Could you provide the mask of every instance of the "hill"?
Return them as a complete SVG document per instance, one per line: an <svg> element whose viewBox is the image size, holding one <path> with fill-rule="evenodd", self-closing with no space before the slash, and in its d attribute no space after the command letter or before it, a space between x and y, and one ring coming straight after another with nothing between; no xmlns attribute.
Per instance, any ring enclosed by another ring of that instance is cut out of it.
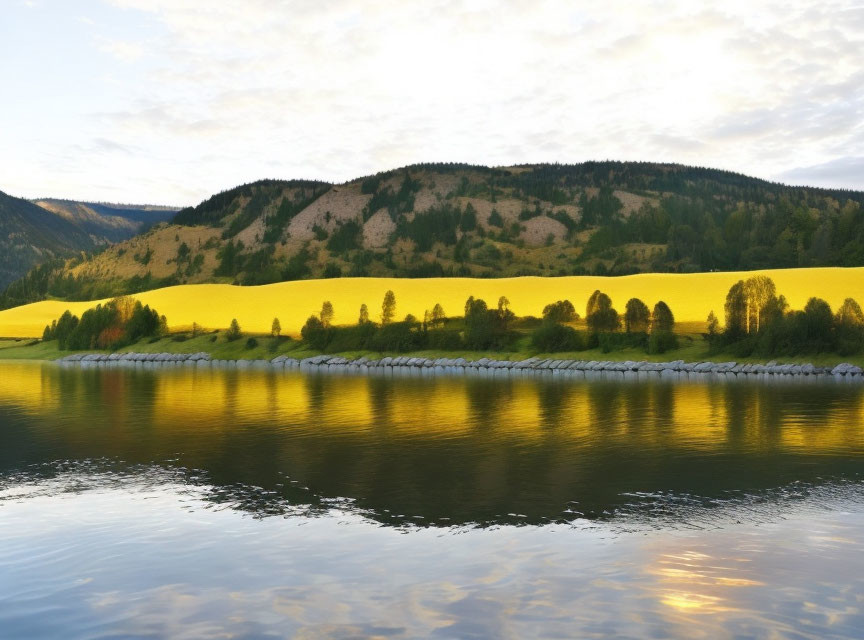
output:
<svg viewBox="0 0 864 640"><path fill-rule="evenodd" d="M69 255L72 251L91 250L96 246L96 242L90 234L78 225L71 221L58 216L26 200L13 197L0 191L0 286L5 286L25 273L33 266L59 256Z"/></svg>
<svg viewBox="0 0 864 640"><path fill-rule="evenodd" d="M575 276L555 278L528 277L489 279L450 278L409 279L399 278L346 278L294 281L254 287L223 285L180 285L137 294L135 298L165 314L172 329L189 328L194 322L206 328L225 329L235 317L244 331L265 334L270 332L272 319L278 316L285 334L297 335L308 316L319 312L323 301L328 300L334 305L334 324L353 324L357 322L361 303L368 305L371 319L379 320L384 293L391 289L396 295L396 317L401 318L410 313L419 319L438 302L449 315L462 316L466 299L471 295L484 299L493 306L502 294L510 300L512 310L519 316L541 316L544 305L563 298L571 300L580 314L584 315L586 302L595 288L606 292L620 311L630 297L639 297L651 307L661 298L670 306L679 325L696 324L701 331L710 310L722 317L725 298L731 284L755 274L738 272L715 272L694 274L639 274L621 277ZM773 280L792 308L800 309L815 292L836 310L847 296L860 294L860 284L864 279L864 268L813 268L759 271ZM0 311L0 337L40 337L44 328L68 309L78 316L97 302L44 301Z"/></svg>
<svg viewBox="0 0 864 640"><path fill-rule="evenodd" d="M864 265L864 192L786 186L726 171L657 163L591 162L577 165L530 165L496 168L458 164L417 164L336 185L314 181L263 180L222 192L195 206L179 211L172 221L83 259L70 260L61 267L34 271L4 293L0 307L51 297L91 299L185 283L234 283L250 285L292 280L346 276L405 277L478 277L591 275Z"/></svg>
<svg viewBox="0 0 864 640"><path fill-rule="evenodd" d="M176 214L179 208L147 205L129 205L105 203L83 202L55 199L40 199L32 201L37 205L76 224L92 236L114 243L129 239L144 229L160 222L170 221Z"/></svg>

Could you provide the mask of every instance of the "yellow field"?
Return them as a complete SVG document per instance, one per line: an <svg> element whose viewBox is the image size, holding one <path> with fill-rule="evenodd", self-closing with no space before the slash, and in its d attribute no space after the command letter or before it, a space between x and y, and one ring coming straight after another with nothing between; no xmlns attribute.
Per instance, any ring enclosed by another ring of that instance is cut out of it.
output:
<svg viewBox="0 0 864 640"><path fill-rule="evenodd" d="M770 276L792 307L801 309L811 295L825 298L834 309L848 296L864 302L864 272L863 268L820 268L688 274L642 274L619 277L574 276L566 277L528 277L497 279L447 278L413 279L381 278L347 278L296 281L253 287L225 285L183 285L150 291L134 296L167 316L171 328L188 327L194 322L206 328L226 328L235 317L245 332L268 333L274 316L279 318L284 334L297 334L308 316L319 311L323 300L331 301L335 310L334 324L355 324L361 303L368 304L371 319L378 319L384 293L391 288L396 296L398 318L410 313L421 319L425 310L440 302L448 314L462 316L465 299L470 295L485 299L492 307L501 295L507 296L516 315L540 315L546 303L565 298L571 300L582 316L588 298L595 288L607 292L620 312L630 297L639 297L650 306L662 299L667 302L679 322L703 322L710 311L714 311L722 323L725 296L730 286L739 280L758 274ZM0 337L40 337L45 326L67 309L78 315L98 302L43 301L0 312Z"/></svg>

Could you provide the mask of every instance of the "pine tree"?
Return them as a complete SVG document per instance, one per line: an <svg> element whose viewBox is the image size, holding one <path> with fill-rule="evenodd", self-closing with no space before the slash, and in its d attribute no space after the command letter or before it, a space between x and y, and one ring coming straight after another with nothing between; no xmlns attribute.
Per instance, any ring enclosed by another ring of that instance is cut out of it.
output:
<svg viewBox="0 0 864 640"><path fill-rule="evenodd" d="M274 317L271 327L271 337L278 338L281 334L281 324L278 317Z"/></svg>
<svg viewBox="0 0 864 640"><path fill-rule="evenodd" d="M231 322L229 328L226 333L226 339L229 341L233 341L239 339L242 335L241 329L239 324L235 317Z"/></svg>

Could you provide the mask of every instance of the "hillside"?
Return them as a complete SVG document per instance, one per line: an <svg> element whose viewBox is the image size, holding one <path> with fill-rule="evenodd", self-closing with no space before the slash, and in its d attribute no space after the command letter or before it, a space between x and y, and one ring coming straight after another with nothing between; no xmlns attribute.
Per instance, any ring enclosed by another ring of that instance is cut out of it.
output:
<svg viewBox="0 0 864 640"><path fill-rule="evenodd" d="M129 239L145 228L157 223L171 221L177 212L178 208L143 205L123 205L52 199L37 199L33 203L79 226L92 236L114 243Z"/></svg>
<svg viewBox="0 0 864 640"><path fill-rule="evenodd" d="M297 335L308 316L319 313L323 301L330 301L334 307L334 324L356 324L361 304L367 304L371 320L379 320L385 291L395 292L397 318L410 314L420 318L438 302L447 314L461 317L467 297L472 295L494 305L501 295L510 299L512 311L519 316L541 316L545 305L563 298L569 299L584 317L587 299L596 288L609 295L619 311L630 297L639 297L651 307L661 299L669 304L679 325L692 325L703 331L707 315L712 310L722 318L724 301L730 286L754 273L730 272L692 274L639 274L621 277L576 276L556 278L527 277L490 279L444 278L413 279L385 278L306 280L251 287L223 285L180 285L137 294L135 298L165 314L171 329L188 329L194 322L206 328L225 329L235 317L244 331L265 334L270 332L273 317L279 317L284 334ZM809 297L817 293L836 310L848 295L860 296L864 268L815 268L759 271L773 280L792 308L802 309ZM0 337L40 337L44 328L68 309L78 316L97 302L44 301L0 311Z"/></svg>
<svg viewBox="0 0 864 640"><path fill-rule="evenodd" d="M90 234L74 222L58 216L26 200L13 197L0 191L0 286L5 286L25 273L36 264L43 263L59 256L69 255L72 251L91 250L98 244Z"/></svg>
<svg viewBox="0 0 864 640"><path fill-rule="evenodd" d="M63 267L37 270L8 290L0 304L6 307L47 297L90 299L184 283L234 283L250 285L290 280L344 276L408 277L478 277L590 275L864 265L864 193L786 186L723 171L654 163L591 162L578 165L539 165L498 168L452 164L415 165L336 185L313 181L264 180L222 192L196 206L179 211L171 224L163 224L85 259L68 261Z"/></svg>

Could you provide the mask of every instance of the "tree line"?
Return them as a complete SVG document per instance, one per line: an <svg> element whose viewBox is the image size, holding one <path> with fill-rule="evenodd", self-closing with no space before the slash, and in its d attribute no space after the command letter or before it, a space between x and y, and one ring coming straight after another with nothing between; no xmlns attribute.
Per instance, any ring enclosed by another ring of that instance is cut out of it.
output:
<svg viewBox="0 0 864 640"><path fill-rule="evenodd" d="M128 296L122 296L87 310L79 318L67 310L43 330L43 341L57 340L59 350L116 349L133 343L145 337L154 337L167 334L167 320L164 315L160 316L157 311Z"/></svg>
<svg viewBox="0 0 864 640"><path fill-rule="evenodd" d="M727 293L724 306L725 326L721 331L718 319L712 310L708 318L708 332L706 336L714 352L730 352L742 357L751 355L768 357L831 352L845 356L864 352L864 315L858 302L848 297L834 313L828 302L818 297L811 297L802 310L791 310L786 298L778 292L772 278L760 275L736 282Z"/></svg>
<svg viewBox="0 0 864 640"><path fill-rule="evenodd" d="M625 349L641 349L648 353L662 353L678 347L674 314L666 302L660 300L651 308L639 298L630 298L620 313L606 293L596 289L586 301L584 319L570 300L564 299L546 304L540 317L516 317L508 298L501 295L494 306L472 295L466 300L462 316L449 316L439 302L434 304L419 318L409 314L398 320L396 294L387 290L375 319L367 304L361 304L355 325L334 326L335 309L331 301L323 301L320 312L309 317L301 330L302 341L310 348L322 352L358 351L401 352L424 350L518 350L526 338L538 352L574 352L596 348L608 352ZM835 312L825 300L812 296L802 310L793 310L770 278L759 274L731 285L724 302L725 324L722 328L713 310L708 316L705 337L711 353L730 353L740 357L754 356L769 357L832 352L844 356L864 352L864 312L856 300L847 297ZM167 334L167 320L155 310L125 295L85 311L80 318L67 311L43 330L43 340L57 340L61 350L116 349L147 337L156 338ZM274 349L283 340L281 322L275 317L270 330ZM226 341L236 341L243 335L236 318L224 333ZM259 346L256 337L248 337L246 348Z"/></svg>
<svg viewBox="0 0 864 640"><path fill-rule="evenodd" d="M591 295L586 306L586 330L578 330L571 325L582 319L570 300L560 300L546 305L540 318L515 316L507 297L501 296L493 307L484 300L471 296L466 300L462 317L448 317L440 303L434 304L421 320L408 313L402 321L396 321L396 300L392 290L385 293L378 324L371 319L367 305L361 305L357 323L350 326L333 326L334 309L331 302L325 300L319 313L308 318L301 331L302 340L314 350L333 352L359 350L392 351L401 352L427 349L448 350L510 350L516 348L528 329L532 346L543 352L577 351L600 348L605 352L625 348L642 348L651 353L660 353L677 346L674 315L666 303L659 301L651 311L646 304L637 298L629 299L624 314L619 314L608 295L598 290ZM279 320L274 319L274 333Z"/></svg>

